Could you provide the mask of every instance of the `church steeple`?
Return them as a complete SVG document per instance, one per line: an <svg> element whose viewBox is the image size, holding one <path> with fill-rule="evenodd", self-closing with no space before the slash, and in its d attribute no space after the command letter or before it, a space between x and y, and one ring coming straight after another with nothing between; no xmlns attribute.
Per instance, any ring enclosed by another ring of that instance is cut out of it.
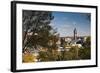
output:
<svg viewBox="0 0 100 73"><path fill-rule="evenodd" d="M78 39L77 38L77 29L75 27L73 33L74 31L74 40Z"/></svg>

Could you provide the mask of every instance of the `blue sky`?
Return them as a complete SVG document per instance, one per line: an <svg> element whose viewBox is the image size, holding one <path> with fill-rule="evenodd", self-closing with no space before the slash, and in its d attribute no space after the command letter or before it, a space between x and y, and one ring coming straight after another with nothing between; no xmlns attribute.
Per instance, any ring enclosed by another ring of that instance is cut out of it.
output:
<svg viewBox="0 0 100 73"><path fill-rule="evenodd" d="M71 36L73 36L73 31L75 27L77 30L78 37L79 36L88 36L92 33L90 33L91 27L90 22L92 22L88 20L87 15L90 15L87 13L78 13L72 12L74 13L70 12L52 12L52 13L54 17L55 18L51 21L50 25L55 29L57 29L57 31L60 35L60 37Z"/></svg>

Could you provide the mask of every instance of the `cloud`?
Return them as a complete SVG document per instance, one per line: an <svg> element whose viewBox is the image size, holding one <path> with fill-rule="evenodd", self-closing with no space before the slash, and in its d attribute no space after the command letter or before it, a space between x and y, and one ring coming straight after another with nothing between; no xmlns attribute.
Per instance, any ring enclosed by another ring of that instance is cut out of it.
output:
<svg viewBox="0 0 100 73"><path fill-rule="evenodd" d="M73 35L73 31L74 27L72 23L73 22L66 22L68 21L64 22L61 24L57 22L56 24L56 22L54 23L49 24L53 27L53 29L57 28L57 32L59 33L61 37L68 36L72 35L71 36Z"/></svg>
<svg viewBox="0 0 100 73"><path fill-rule="evenodd" d="M60 27L56 28L59 30L57 30L61 37L68 36L72 35L71 36L73 35L73 27L70 25L60 25Z"/></svg>

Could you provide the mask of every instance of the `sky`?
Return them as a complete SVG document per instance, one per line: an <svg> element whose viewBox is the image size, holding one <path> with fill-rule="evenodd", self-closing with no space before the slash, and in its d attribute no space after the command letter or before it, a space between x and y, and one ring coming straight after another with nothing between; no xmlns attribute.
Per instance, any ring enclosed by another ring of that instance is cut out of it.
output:
<svg viewBox="0 0 100 73"><path fill-rule="evenodd" d="M57 33L61 34L60 35L60 37L73 36L73 31L75 27L77 30L77 35L80 36L88 36L92 33L90 33L91 27L91 22L90 24L91 20L88 19L88 15L91 15L88 13L78 13L72 12L74 13L70 12L52 12L52 13L54 17L55 18L51 21L50 25L55 29L57 29Z"/></svg>

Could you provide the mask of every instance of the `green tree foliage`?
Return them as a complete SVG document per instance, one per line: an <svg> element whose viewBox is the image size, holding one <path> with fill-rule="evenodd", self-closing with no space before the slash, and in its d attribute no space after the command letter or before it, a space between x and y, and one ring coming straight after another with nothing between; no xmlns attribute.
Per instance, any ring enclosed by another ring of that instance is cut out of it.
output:
<svg viewBox="0 0 100 73"><path fill-rule="evenodd" d="M81 59L90 59L91 57L91 37L90 36L88 37L87 38L83 45L83 49L82 47L79 51L79 55Z"/></svg>
<svg viewBox="0 0 100 73"><path fill-rule="evenodd" d="M52 12L44 11L37 11L23 10L23 49L24 51L25 47L30 47L34 46L35 48L36 49L38 45L45 47L47 47L47 44L49 40L48 38L50 37L50 30L52 30L52 27L49 25L47 24L50 24L51 20L53 20L54 17L52 16ZM28 33L32 33L31 34L29 37Z"/></svg>
<svg viewBox="0 0 100 73"><path fill-rule="evenodd" d="M80 49L79 52L80 59L90 59L91 57L91 49L89 48L83 48L85 49Z"/></svg>

